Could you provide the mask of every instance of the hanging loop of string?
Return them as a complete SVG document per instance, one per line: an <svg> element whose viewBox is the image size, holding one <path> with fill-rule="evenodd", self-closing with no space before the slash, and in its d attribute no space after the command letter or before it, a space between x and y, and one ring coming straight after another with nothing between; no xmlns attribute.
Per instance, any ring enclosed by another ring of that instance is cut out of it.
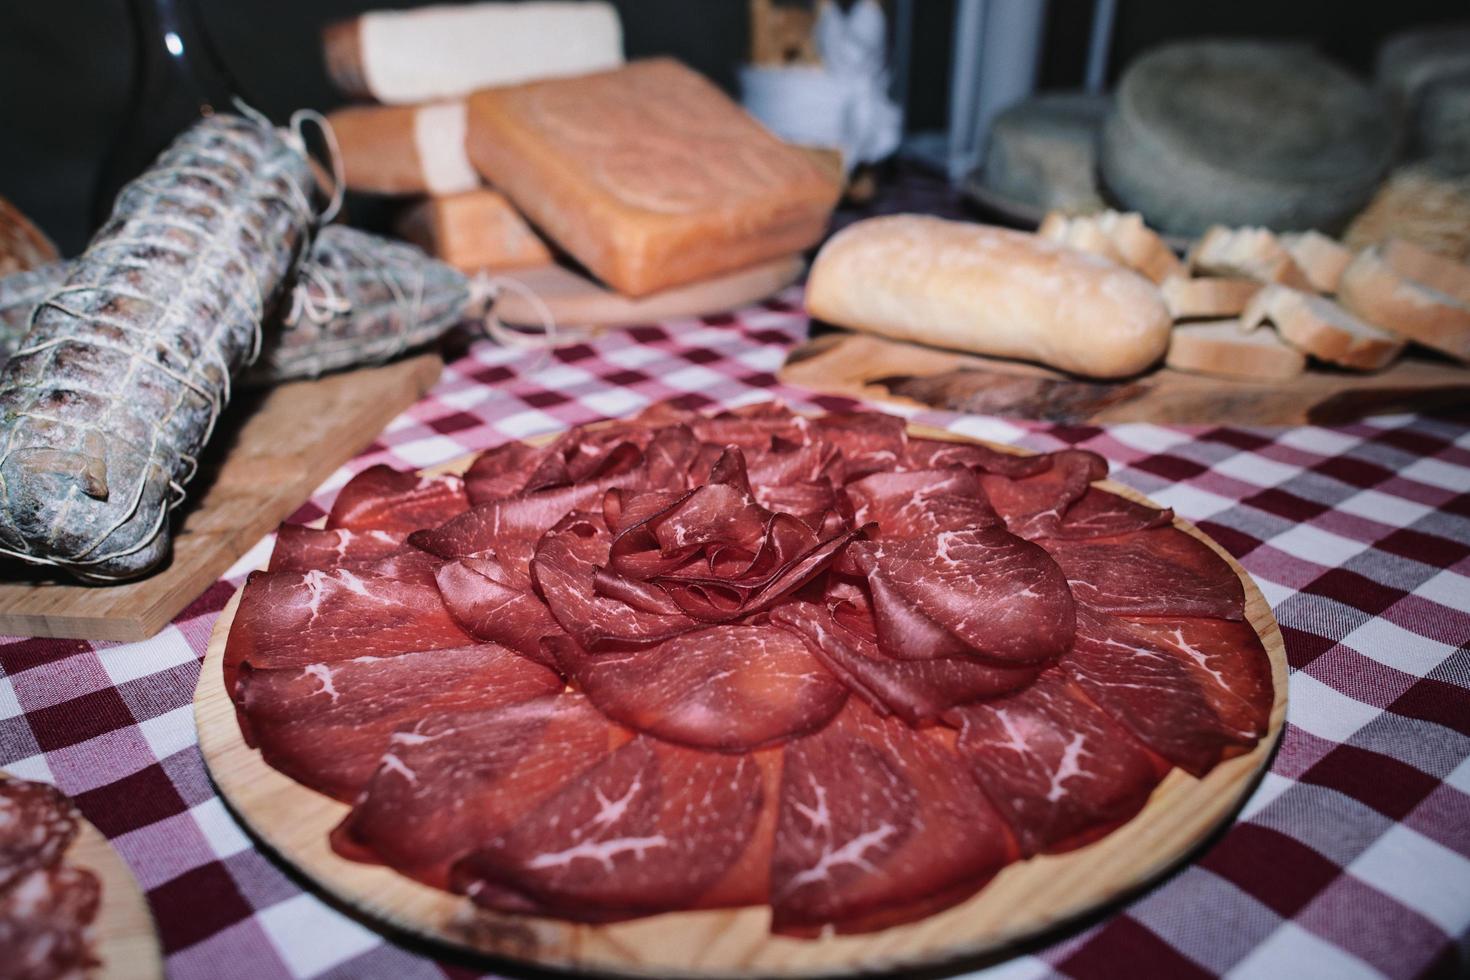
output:
<svg viewBox="0 0 1470 980"><path fill-rule="evenodd" d="M324 143L332 176L333 186L329 202L318 218L319 225L328 224L339 214L344 201L346 188L345 169L339 143L332 126L323 114L313 109L298 109L291 115L289 124L292 136L302 152L306 152L304 125L309 122L315 125Z"/></svg>

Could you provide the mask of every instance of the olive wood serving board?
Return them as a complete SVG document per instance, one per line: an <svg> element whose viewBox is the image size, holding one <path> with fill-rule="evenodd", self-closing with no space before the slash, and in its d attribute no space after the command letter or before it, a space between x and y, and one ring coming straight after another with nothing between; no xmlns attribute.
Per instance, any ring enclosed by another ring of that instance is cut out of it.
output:
<svg viewBox="0 0 1470 980"><path fill-rule="evenodd" d="M222 679L222 655L239 600L238 592L216 622L194 699L202 755L220 793L248 829L271 850L340 902L389 927L466 950L554 968L649 977L812 976L932 965L983 954L1001 955L1006 947L1125 897L1184 859L1238 809L1264 770L1284 724L1287 696L1287 667L1281 634L1266 600L1245 571L1216 544L1189 523L1176 519L1175 524L1225 556L1245 587L1248 619L1262 639L1271 661L1275 698L1267 734L1252 751L1221 763L1202 780L1175 769L1160 784L1143 810L1123 827L1092 845L1065 854L1041 856L1009 866L969 901L914 923L862 935L829 935L807 940L769 934L769 907L674 913L604 926L511 915L479 909L469 899L425 886L386 868L348 861L329 849L328 834L350 808L303 786L270 767L244 741ZM1147 502L1138 492L1109 481L1098 485L1137 501ZM955 439L951 433L911 426L916 435ZM468 457L439 471L467 468Z"/></svg>
<svg viewBox="0 0 1470 980"><path fill-rule="evenodd" d="M824 334L793 350L777 375L786 383L822 392L899 405L1069 423L1229 424L1278 426L1336 424L1375 414L1470 406L1470 368L1442 360L1408 356L1381 372L1364 374L1313 367L1293 381L1257 383L1191 374L1165 367L1133 379L1113 382L1075 378L1035 365L977 356L859 333L843 331Z"/></svg>
<svg viewBox="0 0 1470 980"><path fill-rule="evenodd" d="M161 571L134 582L103 586L74 584L63 575L16 563L6 565L0 579L0 634L135 642L151 637L217 580L238 558L302 504L336 468L366 447L396 415L419 399L436 381L443 366L439 354L427 353L383 366L281 385L261 393L243 392L224 416L190 490L175 537L172 561Z"/></svg>
<svg viewBox="0 0 1470 980"><path fill-rule="evenodd" d="M79 819L78 835L63 857L63 864L88 870L97 876L101 884L99 911L91 926L93 950L100 964L87 976L102 980L160 980L164 976L160 943L145 896L126 864L103 835L85 819Z"/></svg>

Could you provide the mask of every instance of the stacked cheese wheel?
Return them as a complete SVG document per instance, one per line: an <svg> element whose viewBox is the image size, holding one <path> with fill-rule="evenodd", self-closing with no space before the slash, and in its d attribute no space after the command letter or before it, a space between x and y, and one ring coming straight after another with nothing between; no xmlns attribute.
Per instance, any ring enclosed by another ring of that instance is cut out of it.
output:
<svg viewBox="0 0 1470 980"><path fill-rule="evenodd" d="M1160 512L1091 486L1107 469L1100 457L1076 449L1031 458L907 435L902 421L875 413L804 418L767 404L710 418L660 407L631 420L572 432L544 448L515 442L480 456L461 480L369 469L343 488L323 529L284 526L269 567L247 583L227 643L223 671L246 737L280 771L353 807L332 838L339 854L381 864L494 909L600 922L677 910L770 904L776 932L867 931L914 919L966 899L1011 861L1086 844L1131 818L1173 766L1199 776L1262 737L1273 700L1270 663L1245 615L1241 582L1223 559Z"/></svg>

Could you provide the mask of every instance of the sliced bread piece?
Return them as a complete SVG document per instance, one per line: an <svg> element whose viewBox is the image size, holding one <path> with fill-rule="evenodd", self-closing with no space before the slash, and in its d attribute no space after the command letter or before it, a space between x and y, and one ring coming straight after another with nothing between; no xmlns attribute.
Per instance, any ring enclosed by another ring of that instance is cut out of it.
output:
<svg viewBox="0 0 1470 980"><path fill-rule="evenodd" d="M1470 362L1470 305L1462 275L1433 261L1432 253L1409 251L1414 247L1401 244L1396 248L1377 246L1361 251L1344 272L1338 294L1346 307L1366 320L1464 361ZM1414 269L1414 275L1405 274L1404 268ZM1425 278L1433 280L1440 288L1425 282ZM1449 265L1459 265L1443 259Z"/></svg>
<svg viewBox="0 0 1470 980"><path fill-rule="evenodd" d="M1187 259L1190 269L1197 274L1249 278L1270 283L1281 283L1294 288L1312 289L1311 282L1275 234L1264 228L1254 227L1232 228L1213 226L1191 248Z"/></svg>
<svg viewBox="0 0 1470 980"><path fill-rule="evenodd" d="M1237 318L1178 325L1173 330L1165 362L1168 367L1193 373L1260 381L1288 380L1302 374L1307 359L1301 351L1285 343L1273 329L1242 332Z"/></svg>
<svg viewBox="0 0 1470 980"><path fill-rule="evenodd" d="M1165 280L1161 285L1161 292L1174 320L1184 320L1239 316L1253 297L1264 288L1262 283L1253 279L1217 277L1191 277L1180 275Z"/></svg>
<svg viewBox="0 0 1470 980"><path fill-rule="evenodd" d="M1385 243L1382 249L1383 260L1390 268L1409 279L1448 295L1462 303L1470 304L1470 265L1408 241L1395 239Z"/></svg>
<svg viewBox="0 0 1470 980"><path fill-rule="evenodd" d="M1350 249L1335 239L1315 231L1282 235L1280 241L1305 274L1313 289L1320 293L1335 294L1343 271L1352 260L1353 254Z"/></svg>
<svg viewBox="0 0 1470 980"><path fill-rule="evenodd" d="M1240 326L1245 332L1253 331L1266 321L1271 322L1287 342L1322 361L1357 370L1375 370L1385 367L1397 357L1405 345L1404 339L1359 318L1329 299L1307 292L1279 285L1270 285L1257 294L1240 317Z"/></svg>
<svg viewBox="0 0 1470 980"><path fill-rule="evenodd" d="M1112 241L1122 256L1125 263L1157 283L1162 283L1174 276L1182 275L1185 271L1182 261L1157 233L1148 227L1137 212L1106 211L1096 217L1097 224Z"/></svg>
<svg viewBox="0 0 1470 980"><path fill-rule="evenodd" d="M1125 258L1110 236L1105 233L1092 215L1069 216L1057 210L1047 214L1037 232L1040 237L1054 240L1086 252L1101 256L1121 265L1126 265Z"/></svg>

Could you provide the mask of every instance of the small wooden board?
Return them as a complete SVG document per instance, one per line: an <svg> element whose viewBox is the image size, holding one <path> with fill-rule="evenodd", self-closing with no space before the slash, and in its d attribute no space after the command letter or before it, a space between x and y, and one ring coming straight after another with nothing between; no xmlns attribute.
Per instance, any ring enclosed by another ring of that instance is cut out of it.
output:
<svg viewBox="0 0 1470 980"><path fill-rule="evenodd" d="M396 415L419 399L436 381L443 366L440 356L431 352L384 366L282 385L258 394L243 391L223 418L191 491L175 536L173 559L162 571L138 581L108 586L80 585L27 566L9 566L0 585L0 634L138 642L155 634L207 588L245 552L301 505L326 477L369 444Z"/></svg>
<svg viewBox="0 0 1470 980"><path fill-rule="evenodd" d="M1429 410L1470 405L1470 369L1442 360L1407 358L1381 372L1364 374L1313 368L1293 381L1257 383L1204 376L1163 368L1134 379L1112 382L1073 378L1035 365L976 356L858 333L842 331L823 335L792 351L778 375L783 382L817 391L894 404L1067 423L1122 423L1271 425L1338 424L1373 414Z"/></svg>
<svg viewBox="0 0 1470 980"><path fill-rule="evenodd" d="M1043 856L1009 866L971 900L918 922L869 934L800 939L771 935L769 907L677 913L609 925L590 925L488 912L462 897L433 889L382 867L347 861L329 849L328 834L350 808L299 784L269 766L244 741L222 678L222 657L240 595L234 597L215 625L194 700L202 754L219 792L251 832L288 863L340 901L392 927L468 950L556 968L656 977L809 976L929 965L997 951L1124 897L1185 858L1238 808L1263 772L1284 724L1287 695L1287 667L1281 634L1269 606L1251 578L1225 551L1186 521L1175 524L1211 546L1227 560L1245 585L1247 617L1262 639L1271 660L1275 697L1268 733L1250 753L1223 762L1200 781L1176 769L1165 778L1140 814L1101 841L1068 854ZM1145 503L1138 492L1109 481L1100 486ZM913 426L915 434L955 440L953 434Z"/></svg>
<svg viewBox="0 0 1470 980"><path fill-rule="evenodd" d="M161 980L164 974L160 944L145 896L126 864L103 835L87 821L79 818L78 835L63 857L64 864L91 871L101 882L100 907L91 927L94 952L101 964L88 976L103 980Z"/></svg>
<svg viewBox="0 0 1470 980"><path fill-rule="evenodd" d="M627 297L565 266L557 265L492 273L492 280L510 280L523 286L539 298L558 325L573 327L612 327L648 323L673 317L706 315L735 309L762 300L797 281L805 267L801 256L795 255L766 262L701 282L680 286L637 298ZM504 288L495 306L495 314L506 324L521 327L542 327L543 311L515 286Z"/></svg>

